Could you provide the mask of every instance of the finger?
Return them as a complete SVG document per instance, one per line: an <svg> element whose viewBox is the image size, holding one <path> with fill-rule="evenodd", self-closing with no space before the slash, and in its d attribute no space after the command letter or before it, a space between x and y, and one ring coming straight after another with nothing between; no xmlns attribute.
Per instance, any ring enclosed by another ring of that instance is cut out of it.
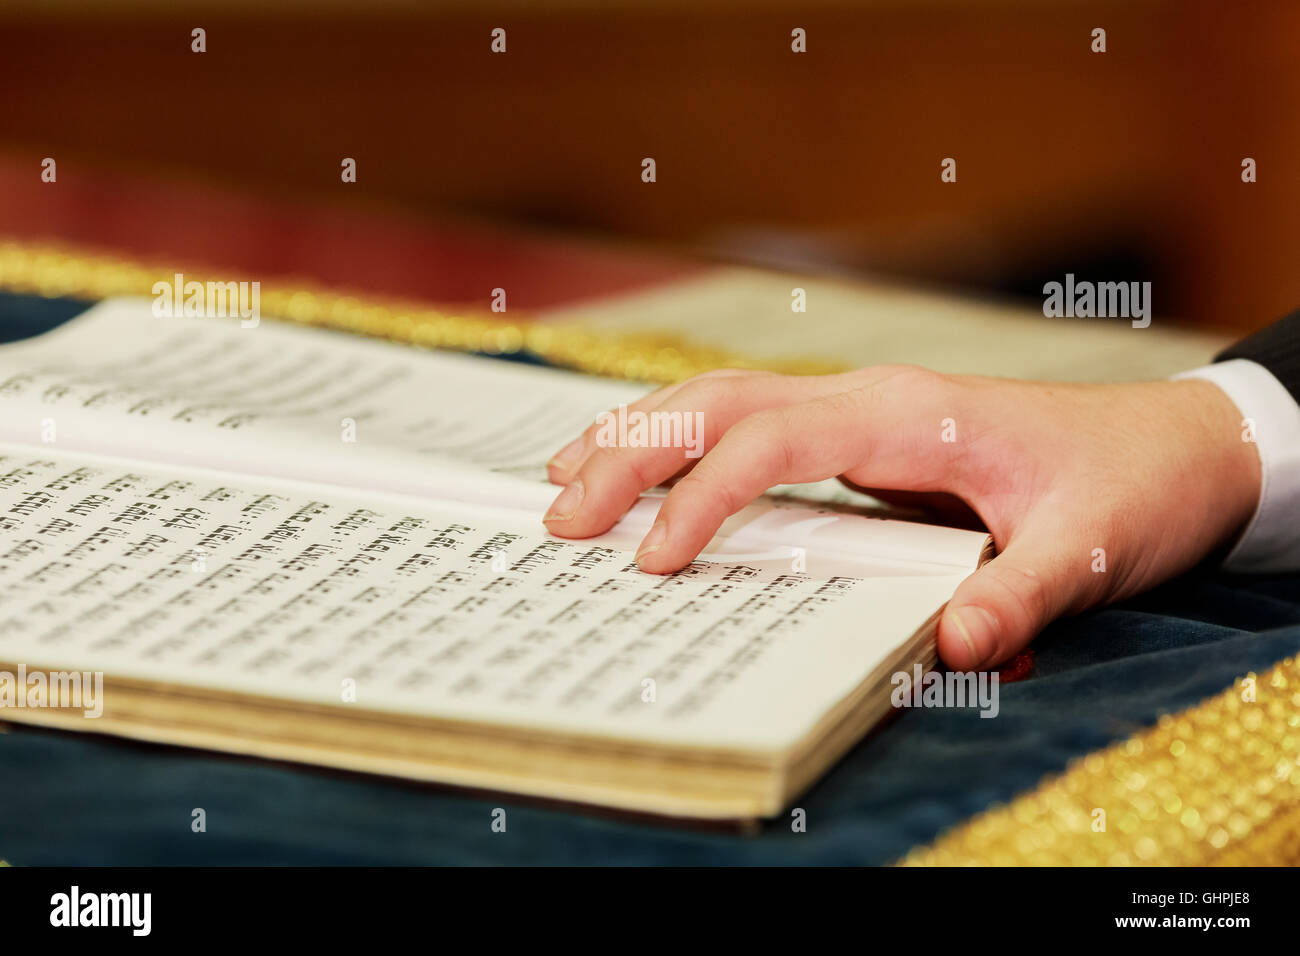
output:
<svg viewBox="0 0 1300 956"><path fill-rule="evenodd" d="M642 570L665 574L687 565L706 546L726 518L775 485L816 481L850 471L858 483L930 491L945 491L951 470L950 461L958 456L951 445L923 439L922 434L938 436L936 408L947 399L941 376L909 377L906 383L889 377L870 386L752 415L726 433L716 446L667 495L654 525L638 550L637 561Z"/></svg>
<svg viewBox="0 0 1300 956"><path fill-rule="evenodd" d="M572 481L581 467L596 448L595 437L600 427L599 418L576 438L554 455L547 464L548 480L554 484L564 485ZM660 388L627 405L628 411L650 411L657 408L686 385L703 378L721 378L772 374L755 370L719 369L704 374L700 376Z"/></svg>
<svg viewBox="0 0 1300 956"><path fill-rule="evenodd" d="M552 483L563 485L572 480L595 446L594 439L599 427L600 415L596 421L583 430L580 435L557 452L547 463L548 480ZM665 400L681 388L684 382L657 389L628 405L628 410L647 411L656 408Z"/></svg>
<svg viewBox="0 0 1300 956"><path fill-rule="evenodd" d="M658 441L643 447L599 446L610 437L597 428L589 456L542 519L552 533L566 537L586 537L607 531L645 491L678 474L714 446L728 428L756 410L798 402L824 392L842 390L855 379L845 376L786 376L767 374L758 376L701 378L688 383L650 413L655 416L681 416L673 419L658 417L655 422L676 422L675 435L691 433L691 444Z"/></svg>
<svg viewBox="0 0 1300 956"><path fill-rule="evenodd" d="M1015 536L1003 551L959 585L941 619L938 632L938 652L947 666L956 670L974 670L992 667L1017 653L1050 622L1081 603L1096 576L1090 572L1088 552L1077 553L1062 544L1078 538L1071 528L1040 524Z"/></svg>

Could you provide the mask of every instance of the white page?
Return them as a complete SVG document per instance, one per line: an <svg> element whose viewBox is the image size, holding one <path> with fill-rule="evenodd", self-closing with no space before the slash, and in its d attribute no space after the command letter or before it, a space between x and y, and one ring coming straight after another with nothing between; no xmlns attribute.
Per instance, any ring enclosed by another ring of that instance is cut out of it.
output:
<svg viewBox="0 0 1300 956"><path fill-rule="evenodd" d="M775 752L793 744L944 602L963 575L900 576L898 568L851 556L812 555L807 573L793 573L784 559L696 564L671 577L637 572L628 540L617 535L581 541L553 539L509 509L444 505L392 494L355 495L326 486L0 444L0 660L34 669L93 671L342 706L344 681L354 681L357 707L667 743Z"/></svg>
<svg viewBox="0 0 1300 956"><path fill-rule="evenodd" d="M45 430L53 423L59 444L93 452L442 497L466 492L465 483L493 486L492 477L522 476L532 485L545 478L545 461L605 409L640 397L648 388L522 365L417 349L383 341L266 321L247 329L236 320L153 316L149 299L111 299L43 336L0 347L0 440L43 444ZM345 441L344 419L355 423L354 440ZM519 482L495 484L518 493Z"/></svg>
<svg viewBox="0 0 1300 956"><path fill-rule="evenodd" d="M359 337L265 321L246 329L236 319L156 318L147 299L117 299L104 302L49 334L0 348L0 440L54 446L137 459L336 484L347 488L393 492L435 499L512 507L537 523L557 491L545 482L545 461L605 410L641 396L647 387L510 363L422 350ZM768 508L749 509L729 523L752 525L742 540L745 551L867 551L905 565L933 564L969 569L976 565L985 537L971 532L824 512L793 512ZM658 506L653 492L622 521L627 535L645 534ZM346 441L345 420L354 423L355 441Z"/></svg>

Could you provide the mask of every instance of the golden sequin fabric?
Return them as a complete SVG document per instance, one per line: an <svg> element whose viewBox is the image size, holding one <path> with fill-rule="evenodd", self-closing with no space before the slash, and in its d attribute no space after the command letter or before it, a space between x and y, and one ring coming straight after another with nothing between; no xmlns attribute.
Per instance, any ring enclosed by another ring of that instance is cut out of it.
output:
<svg viewBox="0 0 1300 956"><path fill-rule="evenodd" d="M1008 804L981 814L901 861L905 865L1293 865L1300 862L1300 663L1289 657L1261 675L1251 673L1220 694L1181 713L1162 717L1153 729L1076 761L1068 770Z"/></svg>

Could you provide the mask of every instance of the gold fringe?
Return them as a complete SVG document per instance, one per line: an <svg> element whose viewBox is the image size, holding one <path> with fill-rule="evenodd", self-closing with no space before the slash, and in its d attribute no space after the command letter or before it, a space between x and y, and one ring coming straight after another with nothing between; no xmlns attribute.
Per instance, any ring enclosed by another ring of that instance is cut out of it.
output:
<svg viewBox="0 0 1300 956"><path fill-rule="evenodd" d="M692 344L675 335L654 333L618 334L595 331L577 324L502 319L492 313L452 314L420 302L382 297L351 295L309 282L278 280L260 283L260 308L265 317L387 339L420 347L479 352L498 355L530 353L551 364L598 375L647 382L672 383L719 367L760 368L792 374L817 374L845 370L839 365L811 360L760 362L726 350ZM167 281L178 271L194 281L217 280L210 272L137 263L101 253L55 246L0 240L0 287L18 293L97 300L114 296L151 296L154 282Z"/></svg>
<svg viewBox="0 0 1300 956"><path fill-rule="evenodd" d="M1294 865L1300 862L1300 663L1289 657L1258 678L1252 673L1221 694L1178 714L1162 717L1154 728L1075 762L1066 772L1004 806L983 813L905 857L903 865Z"/></svg>

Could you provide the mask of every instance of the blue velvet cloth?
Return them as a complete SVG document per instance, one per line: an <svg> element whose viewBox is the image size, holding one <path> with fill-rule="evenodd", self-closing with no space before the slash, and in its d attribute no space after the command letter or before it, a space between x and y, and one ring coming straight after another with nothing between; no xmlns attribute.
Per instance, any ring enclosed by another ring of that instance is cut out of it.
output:
<svg viewBox="0 0 1300 956"><path fill-rule="evenodd" d="M1037 640L1034 672L1024 681L1002 685L999 717L981 720L976 710L907 710L865 740L797 803L806 811L806 832L793 833L788 818L770 822L757 835L686 829L399 782L102 738L12 727L0 740L0 857L16 865L54 864L877 864L891 861L991 805L1009 800L1078 757L1148 727L1163 713L1178 711L1224 689L1246 671L1259 671L1300 649L1300 576L1241 578L1201 568L1141 598L1055 624ZM34 333L80 311L85 304L0 295L0 341ZM193 809L206 811L207 832L191 832ZM506 809L506 831L492 831L492 812Z"/></svg>

